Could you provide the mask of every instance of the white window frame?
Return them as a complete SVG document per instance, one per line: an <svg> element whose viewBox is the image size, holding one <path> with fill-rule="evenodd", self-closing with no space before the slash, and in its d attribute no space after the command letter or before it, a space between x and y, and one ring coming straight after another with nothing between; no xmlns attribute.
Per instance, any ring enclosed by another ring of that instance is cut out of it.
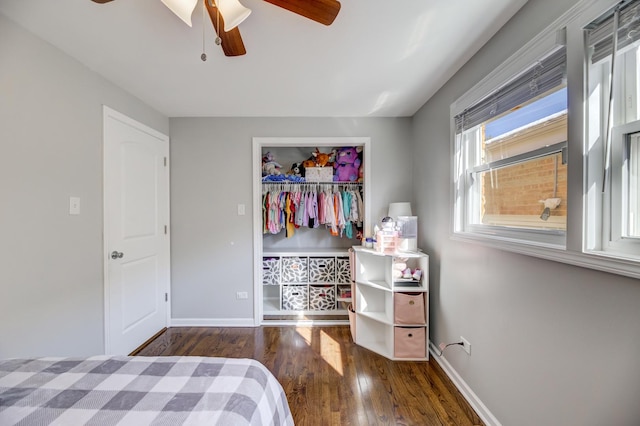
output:
<svg viewBox="0 0 640 426"><path fill-rule="evenodd" d="M573 7L452 104L450 109L451 159L452 180L451 197L452 226L450 233L452 239L465 242L476 243L495 248L579 266L632 277L640 279L640 259L601 249L595 242L602 243L602 224L605 219L602 193L594 183L599 179L602 187L601 178L590 172L602 167L602 155L587 138L589 134L588 127L600 124L584 118L587 110L585 103L595 101L590 99L584 82L586 58L584 27L616 5L618 0L583 0ZM554 48L557 44L566 42L567 47L568 103L568 154L567 229L564 244L542 239L522 239L518 232L503 232L499 234L472 232L464 228L466 211L464 185L463 153L456 149L456 131L454 117L492 93L519 72Z"/></svg>
<svg viewBox="0 0 640 426"><path fill-rule="evenodd" d="M471 211L478 201L475 189L469 184L470 172L474 167L476 157L480 154L473 149L466 149L470 143L467 138L472 130L457 135L453 118L461 113L467 108L486 98L499 89L506 83L558 48L564 41L562 27L556 30L543 32L530 43L505 62L451 106L452 157L454 174L453 181L453 223L452 236L456 239L472 241L480 241L503 248L513 244L526 245L534 247L558 249L565 249L565 232L556 230L544 230L485 225L475 225L477 212Z"/></svg>
<svg viewBox="0 0 640 426"><path fill-rule="evenodd" d="M628 236L629 214L629 187L627 142L629 134L640 133L640 117L638 113L639 89L638 78L632 78L640 69L640 47L629 46L616 57L616 61L613 108L613 121L610 141L611 151L611 159L609 175L604 179L603 158L599 155L592 155L588 160L586 174L587 187L598 188L603 192L591 191L586 195L587 205L585 212L586 222L584 248L585 252L600 256L614 257L631 262L640 262L640 238ZM605 152L604 140L606 131L607 113L610 62L605 61L601 64L591 68L587 63L588 80L585 91L589 97L585 114L591 124L586 130L586 152Z"/></svg>

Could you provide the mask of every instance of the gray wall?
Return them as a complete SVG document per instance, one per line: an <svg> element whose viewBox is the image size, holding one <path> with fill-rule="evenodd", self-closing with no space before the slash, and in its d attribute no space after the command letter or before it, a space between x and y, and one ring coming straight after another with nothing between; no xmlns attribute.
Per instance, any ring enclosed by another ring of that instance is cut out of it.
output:
<svg viewBox="0 0 640 426"><path fill-rule="evenodd" d="M451 219L450 200L450 151L449 106L458 98L576 2L572 0L537 0L528 2L518 14L422 108L414 118L414 186L420 225L420 244L431 256L431 338L434 343L457 341L462 334L472 345L471 357L456 347L447 349L446 358L499 421L505 425L636 425L640 423L640 367L637 359L640 352L640 284L637 280L450 240Z"/></svg>
<svg viewBox="0 0 640 426"><path fill-rule="evenodd" d="M169 120L58 50L0 15L0 143L2 147L0 158L0 344L0 357L55 355L64 356L98 354L104 352L102 235L103 199L102 192L102 105L105 104L168 135ZM81 197L81 215L69 216L69 196Z"/></svg>
<svg viewBox="0 0 640 426"><path fill-rule="evenodd" d="M371 136L371 178L371 190L372 214L375 221L385 215L389 202L410 200L412 195L410 148L411 134L410 119L252 118L171 118L171 169L172 283L172 317L179 320L202 319L220 323L226 319L253 318L253 229L251 209L256 201L252 199L252 169L261 165L252 163L252 137L334 137ZM247 300L236 300L235 291L247 291L251 297ZM237 216L237 204L246 204L246 216Z"/></svg>
<svg viewBox="0 0 640 426"><path fill-rule="evenodd" d="M531 0L505 28L420 110L413 121L414 147L409 147L410 119L171 119L172 155L172 306L174 318L251 318L252 301L235 302L235 290L252 292L251 145L252 136L372 136L373 145L373 215L376 220L383 214L388 202L412 199L420 221L420 245L431 255L431 335L433 342L452 341L463 335L473 344L471 357L452 347L446 358L504 425L632 425L640 418L640 376L638 368L640 309L640 284L635 280L449 240L449 105L572 4L572 0ZM50 355L88 355L103 352L102 215L102 103L112 107L164 133L169 133L169 120L57 50L0 16L0 195L0 357ZM68 216L68 196L82 197L82 215ZM236 204L247 204L247 216L236 216Z"/></svg>

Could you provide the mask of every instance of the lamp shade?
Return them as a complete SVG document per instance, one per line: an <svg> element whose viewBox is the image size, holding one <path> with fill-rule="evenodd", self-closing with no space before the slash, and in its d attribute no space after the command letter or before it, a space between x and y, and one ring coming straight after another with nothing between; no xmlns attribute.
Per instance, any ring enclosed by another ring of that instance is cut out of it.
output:
<svg viewBox="0 0 640 426"><path fill-rule="evenodd" d="M192 27L191 16L197 4L198 0L161 0L168 8L188 25Z"/></svg>
<svg viewBox="0 0 640 426"><path fill-rule="evenodd" d="M246 19L251 14L251 10L245 7L237 0L217 0L216 3L220 13L221 13L224 23L224 31L226 32L231 30L236 27Z"/></svg>
<svg viewBox="0 0 640 426"><path fill-rule="evenodd" d="M400 216L412 216L411 203L409 202L397 202L393 203L389 203L388 216L396 220Z"/></svg>

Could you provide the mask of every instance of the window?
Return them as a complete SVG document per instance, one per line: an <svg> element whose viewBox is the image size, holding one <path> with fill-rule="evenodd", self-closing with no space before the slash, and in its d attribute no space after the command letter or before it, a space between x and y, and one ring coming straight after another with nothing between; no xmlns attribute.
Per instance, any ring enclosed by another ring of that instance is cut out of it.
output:
<svg viewBox="0 0 640 426"><path fill-rule="evenodd" d="M587 212L585 248L587 252L600 253L623 258L640 259L640 179L639 175L640 155L640 111L638 107L640 88L640 0L622 3L592 22L585 29L588 49L586 83L588 97L586 150L589 154L587 172L587 181L590 189L587 196Z"/></svg>
<svg viewBox="0 0 640 426"><path fill-rule="evenodd" d="M507 238L524 242L545 243L564 246L567 212L567 103L566 76L566 48L558 47L537 59L508 82L455 115L456 201L456 219L454 232L492 238Z"/></svg>
<svg viewBox="0 0 640 426"><path fill-rule="evenodd" d="M452 188L453 238L537 257L633 277L640 277L640 0L581 0L474 86L451 105Z"/></svg>

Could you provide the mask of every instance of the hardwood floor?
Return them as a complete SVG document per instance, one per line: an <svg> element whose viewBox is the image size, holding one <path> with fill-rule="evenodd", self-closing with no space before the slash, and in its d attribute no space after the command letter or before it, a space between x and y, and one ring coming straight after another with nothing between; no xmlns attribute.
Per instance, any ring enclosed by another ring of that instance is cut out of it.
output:
<svg viewBox="0 0 640 426"><path fill-rule="evenodd" d="M255 328L169 328L137 353L142 356L210 356L252 358L261 362L278 378L286 393L296 425L483 425L481 421L433 359L428 362L394 362L352 343L349 326L315 327L274 327L264 326Z"/></svg>

